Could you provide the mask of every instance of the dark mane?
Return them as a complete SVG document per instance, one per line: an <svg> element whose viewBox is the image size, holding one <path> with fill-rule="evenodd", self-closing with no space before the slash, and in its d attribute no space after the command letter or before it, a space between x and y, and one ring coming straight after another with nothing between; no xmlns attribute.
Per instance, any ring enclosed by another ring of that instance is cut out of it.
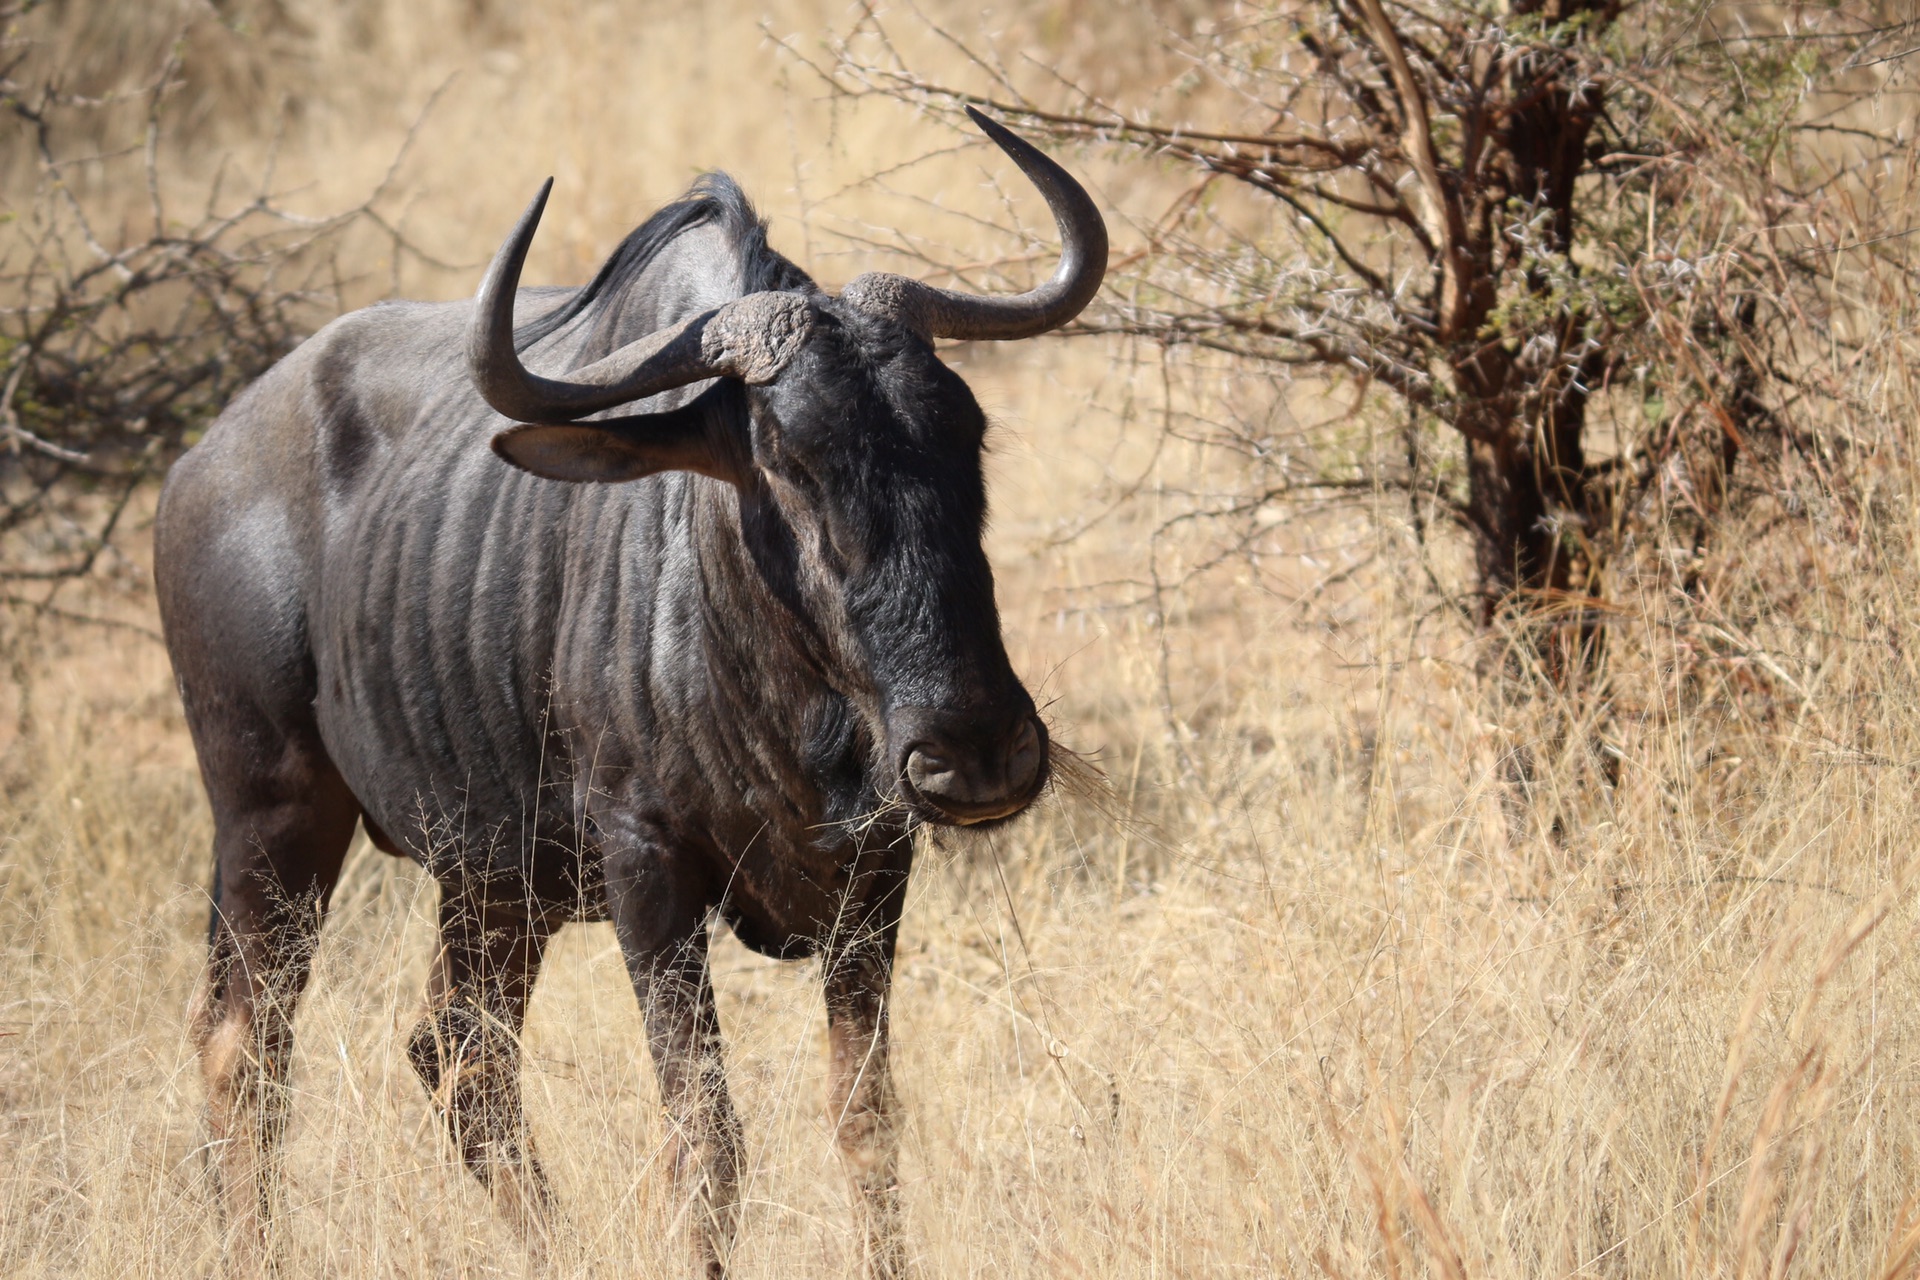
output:
<svg viewBox="0 0 1920 1280"><path fill-rule="evenodd" d="M683 197L661 208L623 239L593 277L557 309L515 329L515 344L522 348L556 330L606 300L619 298L666 246L687 230L714 222L721 226L734 244L740 258L743 293L767 290L817 292L817 286L806 272L767 245L766 224L738 184L723 171L699 176Z"/></svg>

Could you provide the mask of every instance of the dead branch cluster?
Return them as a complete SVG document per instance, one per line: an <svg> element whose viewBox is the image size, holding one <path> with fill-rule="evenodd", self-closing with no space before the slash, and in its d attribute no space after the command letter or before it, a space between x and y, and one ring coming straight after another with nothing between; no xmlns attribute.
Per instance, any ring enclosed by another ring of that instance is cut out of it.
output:
<svg viewBox="0 0 1920 1280"><path fill-rule="evenodd" d="M1306 377L1383 422L1403 446L1360 448L1348 414L1320 415L1323 429L1291 429L1275 407L1191 413L1180 429L1247 460L1245 485L1196 499L1249 549L1274 527L1270 506L1404 491L1420 538L1434 516L1463 532L1475 568L1463 594L1482 623L1521 617L1590 646L1623 575L1653 571L1681 591L1699 591L1707 537L1730 504L1775 503L1783 515L1853 519L1894 436L1859 434L1871 377L1914 299L1915 261L1902 219L1914 187L1913 98L1903 77L1916 26L1866 2L1764 11L1709 2L1657 6L1614 0L1538 0L1496 7L1459 0L1298 0L1233 10L1180 39L1178 77L1130 97L1099 96L1061 67L1008 59L937 30L947 73L927 76L872 13L816 68L841 97L890 97L947 117L975 104L1051 142L1184 176L1177 195L1134 224L1139 243L1118 261L1103 303L1079 328L1219 357L1248 380L1280 388Z"/></svg>
<svg viewBox="0 0 1920 1280"><path fill-rule="evenodd" d="M374 209L386 184L354 208L317 218L293 212L276 193L271 158L253 181L238 180L224 167L200 184L182 180L183 161L169 147L167 104L183 81L177 55L140 83L101 95L70 92L14 21L35 4L0 6L0 170L7 175L0 199L0 593L5 603L46 615L62 585L94 571L144 481L159 475L244 386L340 309L343 285L337 251L348 228L365 225L390 238L395 255L408 246Z"/></svg>

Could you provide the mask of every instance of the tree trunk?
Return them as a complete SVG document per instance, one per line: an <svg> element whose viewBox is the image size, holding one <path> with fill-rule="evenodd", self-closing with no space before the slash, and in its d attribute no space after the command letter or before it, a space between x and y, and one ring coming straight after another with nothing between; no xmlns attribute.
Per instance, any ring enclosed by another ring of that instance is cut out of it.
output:
<svg viewBox="0 0 1920 1280"><path fill-rule="evenodd" d="M1593 611L1585 606L1592 589L1584 531L1587 515L1583 435L1586 395L1571 386L1551 404L1541 423L1511 415L1472 423L1466 443L1468 482L1467 517L1474 529L1476 570L1481 593L1481 623L1524 620L1533 628L1532 645L1558 683L1593 661L1597 633Z"/></svg>
<svg viewBox="0 0 1920 1280"><path fill-rule="evenodd" d="M1508 333L1490 343L1482 326L1453 358L1456 381L1469 406L1458 426L1466 438L1469 520L1474 528L1483 625L1524 620L1552 679L1563 682L1594 659L1595 615L1584 603L1595 587L1585 531L1589 512L1583 439L1588 392L1603 362L1584 338L1586 327L1576 311L1531 332ZM1572 259L1575 189L1604 94L1597 84L1570 85L1556 54L1536 53L1519 59L1509 71L1515 106L1498 131L1500 181L1488 190L1507 199L1486 204L1487 225L1512 227L1511 205L1544 212L1548 219L1526 231L1505 230L1489 237L1482 266L1491 283L1500 253L1527 259L1528 286L1538 297L1552 298L1562 271L1579 272ZM1519 8L1561 22L1579 13L1611 14L1613 0L1523 0Z"/></svg>

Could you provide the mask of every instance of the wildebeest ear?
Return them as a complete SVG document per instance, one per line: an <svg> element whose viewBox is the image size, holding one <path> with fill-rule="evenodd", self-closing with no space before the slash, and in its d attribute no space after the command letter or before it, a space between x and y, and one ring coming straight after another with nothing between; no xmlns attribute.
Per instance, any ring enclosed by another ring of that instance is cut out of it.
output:
<svg viewBox="0 0 1920 1280"><path fill-rule="evenodd" d="M521 424L493 436L492 451L511 464L542 478L578 483L609 483L629 481L665 471L687 470L736 483L733 467L715 453L705 432L678 430L658 420L671 415L648 415L641 418L594 423L554 425Z"/></svg>

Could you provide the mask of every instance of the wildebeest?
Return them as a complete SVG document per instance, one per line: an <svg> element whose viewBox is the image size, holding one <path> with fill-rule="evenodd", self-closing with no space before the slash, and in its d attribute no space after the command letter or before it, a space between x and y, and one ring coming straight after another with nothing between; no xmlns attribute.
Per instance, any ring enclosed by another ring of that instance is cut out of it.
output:
<svg viewBox="0 0 1920 1280"><path fill-rule="evenodd" d="M209 968L194 1013L230 1266L264 1267L296 1002L356 820L379 849L419 860L439 883L441 946L409 1055L467 1163L536 1250L546 1238L550 1197L521 1116L517 1036L547 940L566 921L612 920L639 1000L702 1267L720 1272L733 1228L742 1139L726 1090L707 954L712 919L772 957L820 955L832 1055L830 1114L858 1193L871 1267L895 1271L895 1126L887 1058L889 978L917 825L1001 823L1027 806L1048 781L1049 736L1006 656L984 550L983 415L965 383L936 357L933 339L1022 339L1068 322L1098 290L1108 250L1103 221L1081 186L1029 144L975 113L974 119L1042 191L1062 233L1063 259L1050 281L1018 297L977 297L869 273L833 297L767 244L764 226L733 182L716 174L635 230L584 288L517 289L550 182L521 217L471 303L376 305L333 322L251 386L172 470L158 511L156 573L166 636L215 821Z"/></svg>

